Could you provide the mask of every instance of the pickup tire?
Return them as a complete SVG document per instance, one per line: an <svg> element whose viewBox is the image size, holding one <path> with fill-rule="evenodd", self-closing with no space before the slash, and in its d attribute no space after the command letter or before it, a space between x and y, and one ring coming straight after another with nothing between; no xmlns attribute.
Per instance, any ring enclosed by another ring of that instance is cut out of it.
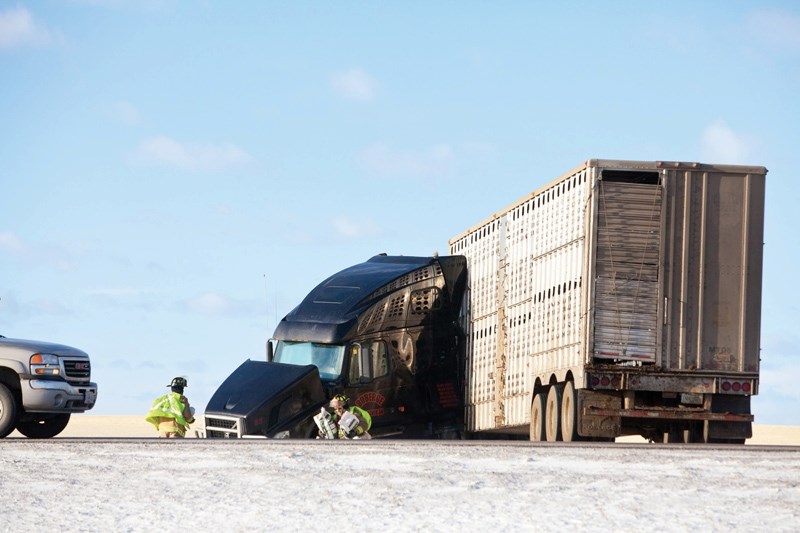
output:
<svg viewBox="0 0 800 533"><path fill-rule="evenodd" d="M0 382L0 438L4 438L10 434L14 429L16 424L18 408L17 403L13 394L9 388L4 384Z"/></svg>
<svg viewBox="0 0 800 533"><path fill-rule="evenodd" d="M62 432L66 427L70 419L70 413L64 414L40 415L28 420L18 422L16 428L23 435L30 438L50 438L55 436Z"/></svg>

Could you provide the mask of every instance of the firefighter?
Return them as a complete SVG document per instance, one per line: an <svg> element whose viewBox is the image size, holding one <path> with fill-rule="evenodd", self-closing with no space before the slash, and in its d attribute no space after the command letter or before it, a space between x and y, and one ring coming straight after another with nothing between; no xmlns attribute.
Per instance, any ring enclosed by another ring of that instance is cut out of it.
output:
<svg viewBox="0 0 800 533"><path fill-rule="evenodd" d="M183 394L184 388L189 386L185 377L175 377L169 385L170 392L157 398L153 403L145 419L154 425L158 431L160 437L173 438L183 438L190 424L194 422L194 409L190 405L188 400Z"/></svg>
<svg viewBox="0 0 800 533"><path fill-rule="evenodd" d="M349 398L343 394L338 394L330 401L329 405L334 411L333 420L338 430L338 438L353 439L353 438L364 439L372 438L368 432L371 426L371 417L368 412L354 405L350 406ZM357 422L353 422L351 418L345 415L345 412L354 415Z"/></svg>

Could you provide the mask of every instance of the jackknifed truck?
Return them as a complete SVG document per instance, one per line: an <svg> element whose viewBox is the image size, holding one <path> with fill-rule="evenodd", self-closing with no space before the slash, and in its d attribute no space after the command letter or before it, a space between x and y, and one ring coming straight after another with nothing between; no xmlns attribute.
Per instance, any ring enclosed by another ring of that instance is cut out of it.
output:
<svg viewBox="0 0 800 533"><path fill-rule="evenodd" d="M415 257L380 255L330 276L281 321L268 345L267 361L246 361L218 389L206 409L206 429L209 437L312 437L315 431L311 419L333 394L345 393L372 415L372 437L491 438L528 438L534 441L611 440L623 435L639 435L651 441L744 443L752 434L751 399L759 387L762 258L766 168L758 166L592 159L449 240L449 256Z"/></svg>

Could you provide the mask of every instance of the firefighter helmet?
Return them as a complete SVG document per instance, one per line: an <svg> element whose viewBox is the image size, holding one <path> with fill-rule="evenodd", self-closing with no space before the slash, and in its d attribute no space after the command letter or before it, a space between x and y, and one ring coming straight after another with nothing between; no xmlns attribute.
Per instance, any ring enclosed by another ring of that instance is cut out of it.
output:
<svg viewBox="0 0 800 533"><path fill-rule="evenodd" d="M189 386L188 385L187 380L183 377L175 377L172 381L168 387L174 388L178 388L182 389Z"/></svg>
<svg viewBox="0 0 800 533"><path fill-rule="evenodd" d="M349 398L344 394L338 394L332 398L329 405L332 407L336 407L339 405L346 408L349 404Z"/></svg>

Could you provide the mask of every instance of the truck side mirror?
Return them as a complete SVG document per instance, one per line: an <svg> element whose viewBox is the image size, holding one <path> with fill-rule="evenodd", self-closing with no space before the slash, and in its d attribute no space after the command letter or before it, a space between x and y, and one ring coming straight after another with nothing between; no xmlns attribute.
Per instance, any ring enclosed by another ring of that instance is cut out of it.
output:
<svg viewBox="0 0 800 533"><path fill-rule="evenodd" d="M272 362L274 358L274 349L273 345L272 340L268 340L266 344L267 360L268 362Z"/></svg>

